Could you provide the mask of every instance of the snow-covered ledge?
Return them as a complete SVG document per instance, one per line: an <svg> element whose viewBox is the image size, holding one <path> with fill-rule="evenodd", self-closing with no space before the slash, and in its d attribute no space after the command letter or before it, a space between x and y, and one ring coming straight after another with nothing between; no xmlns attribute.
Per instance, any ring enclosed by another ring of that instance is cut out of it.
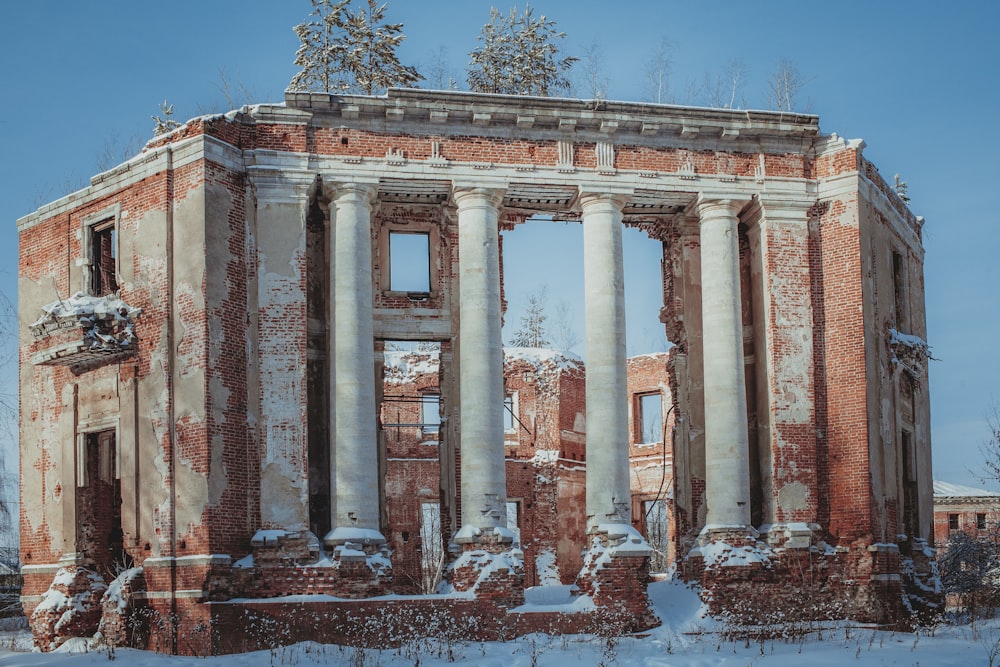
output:
<svg viewBox="0 0 1000 667"><path fill-rule="evenodd" d="M115 294L97 297L78 292L68 299L60 299L43 306L41 316L29 327L40 348L31 355L32 364L70 366L76 368L95 366L116 361L135 353L137 342L133 322L141 313L141 309L130 306Z"/></svg>

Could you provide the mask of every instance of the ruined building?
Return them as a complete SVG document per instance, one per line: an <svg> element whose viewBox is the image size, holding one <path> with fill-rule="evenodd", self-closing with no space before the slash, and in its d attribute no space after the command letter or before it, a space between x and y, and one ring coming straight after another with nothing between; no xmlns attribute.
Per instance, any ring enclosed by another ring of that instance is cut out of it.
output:
<svg viewBox="0 0 1000 667"><path fill-rule="evenodd" d="M99 629L106 639L188 654L227 651L301 639L375 641L434 616L467 636L499 636L537 630L593 630L599 621L626 630L652 625L644 591L652 550L643 535L651 506L670 513L672 552L684 576L699 580L717 610L785 605L810 616L839 613L877 621L896 621L933 535L921 224L863 155L863 143L820 134L817 116L393 89L384 97L291 93L284 103L196 119L149 144L140 156L93 178L90 185L19 220L19 272L23 603L41 648ZM505 367L500 331L504 307L501 235L534 215L583 223L586 371ZM672 445L669 495L635 480L658 453L629 441L638 410L628 391L620 235L628 224L663 244L661 322L671 343L661 417ZM436 349L438 372L419 400L438 416L414 420L393 411L392 341ZM513 397L532 394L549 424L536 424L528 443L506 419ZM440 522L440 585L412 564L431 544L419 499ZM555 549L560 588L540 556L542 543L517 539L526 526ZM415 427L435 446L389 439ZM561 471L547 491L536 462ZM423 267L413 274L394 269L394 256Z"/></svg>

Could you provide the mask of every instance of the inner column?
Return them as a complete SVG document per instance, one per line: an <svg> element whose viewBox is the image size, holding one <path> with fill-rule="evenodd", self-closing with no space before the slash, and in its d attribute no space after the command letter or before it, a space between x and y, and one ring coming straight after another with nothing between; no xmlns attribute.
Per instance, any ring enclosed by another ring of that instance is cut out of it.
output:
<svg viewBox="0 0 1000 667"><path fill-rule="evenodd" d="M584 235L586 390L586 494L588 529L594 529L603 524L629 524L631 511L629 478L628 419L622 231L622 208L625 202L623 198L602 194L582 194L581 200Z"/></svg>
<svg viewBox="0 0 1000 667"><path fill-rule="evenodd" d="M501 305L500 288L498 209L503 191L484 188L461 188L453 191L458 210L459 248L459 278L460 282L458 356L459 366L462 528L455 537L457 543L476 541L478 533L506 527L506 494L503 411L504 401Z"/></svg>
<svg viewBox="0 0 1000 667"><path fill-rule="evenodd" d="M352 183L337 185L334 201L336 216L331 216L335 241L332 265L334 389L333 423L334 447L331 459L331 478L334 482L331 522L333 528L324 541L331 546L351 542L382 544L385 540L379 529L378 461L373 321L371 211L376 192L373 186Z"/></svg>
<svg viewBox="0 0 1000 667"><path fill-rule="evenodd" d="M710 538L713 533L745 533L750 524L749 456L739 268L738 213L746 202L726 199L700 199L697 205L700 221L705 432L706 485L707 518L703 534Z"/></svg>

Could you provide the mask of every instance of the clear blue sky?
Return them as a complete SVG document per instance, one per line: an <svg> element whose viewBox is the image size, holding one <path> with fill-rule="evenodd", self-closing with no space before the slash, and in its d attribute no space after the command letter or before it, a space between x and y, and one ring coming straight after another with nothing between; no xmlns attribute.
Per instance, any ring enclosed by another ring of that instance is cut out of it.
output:
<svg viewBox="0 0 1000 667"><path fill-rule="evenodd" d="M1000 8L996 3L848 0L835 3L769 2L539 0L534 6L566 31L565 50L577 56L595 42L603 52L613 99L639 100L643 95L643 64L664 36L672 43L671 90L683 104L688 83L722 71L730 58L743 58L749 71L745 93L750 107L764 107L765 79L780 57L790 58L808 80L800 109L819 114L822 131L867 140L866 154L889 181L898 171L908 183L913 212L925 216L926 286L929 339L936 361L930 366L935 477L958 483L975 484L967 469L979 467L978 447L987 439L986 413L993 400L1000 400L1000 258L1000 217L994 193L1000 181L1000 134L993 125L1000 117L1000 50L995 34ZM86 183L108 143L127 144L133 136L149 137L158 102L169 99L181 119L221 108L219 70L252 91L256 101L282 101L284 87L295 72L292 62L298 42L290 27L307 17L308 0L244 0L238 3L207 0L149 3L108 0L6 2L0 27L0 148L0 292L16 297L16 218ZM408 36L400 52L404 61L424 70L443 46L459 81L491 3L472 0L391 0L388 18L403 22ZM510 238L507 291L513 305L536 282L548 283L551 302L577 299L562 289L580 256L569 252L569 274L538 275L519 269L537 263L527 255L531 245ZM648 317L630 325L630 353L662 346ZM655 245L648 242L630 245L629 267L655 276ZM630 296L647 280L626 276ZM580 230L565 226L550 233L574 236ZM576 93L589 97L589 89L581 83ZM0 381L15 382L12 368Z"/></svg>

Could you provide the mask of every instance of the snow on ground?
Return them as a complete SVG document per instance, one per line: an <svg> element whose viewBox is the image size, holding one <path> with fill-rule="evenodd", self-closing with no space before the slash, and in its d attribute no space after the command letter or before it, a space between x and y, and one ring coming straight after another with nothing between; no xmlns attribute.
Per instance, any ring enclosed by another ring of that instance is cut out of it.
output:
<svg viewBox="0 0 1000 667"><path fill-rule="evenodd" d="M497 667L617 665L660 667L741 667L760 665L768 667L903 666L964 667L990 664L989 649L1000 643L1000 619L980 621L973 625L943 625L917 633L884 632L865 627L824 624L798 639L755 641L723 639L724 625L703 616L703 608L696 594L678 582L651 583L650 596L663 625L639 637L605 638L590 635L556 636L534 634L509 642L451 642L424 640L396 649L377 650L304 643L269 651L210 658L174 657L120 648L111 656L106 649L95 649L78 639L53 654L23 652L31 645L29 632L0 632L0 667L106 665L111 657L130 667L256 667L327 665L344 665L397 667L418 664L430 667L476 663L477 667Z"/></svg>

